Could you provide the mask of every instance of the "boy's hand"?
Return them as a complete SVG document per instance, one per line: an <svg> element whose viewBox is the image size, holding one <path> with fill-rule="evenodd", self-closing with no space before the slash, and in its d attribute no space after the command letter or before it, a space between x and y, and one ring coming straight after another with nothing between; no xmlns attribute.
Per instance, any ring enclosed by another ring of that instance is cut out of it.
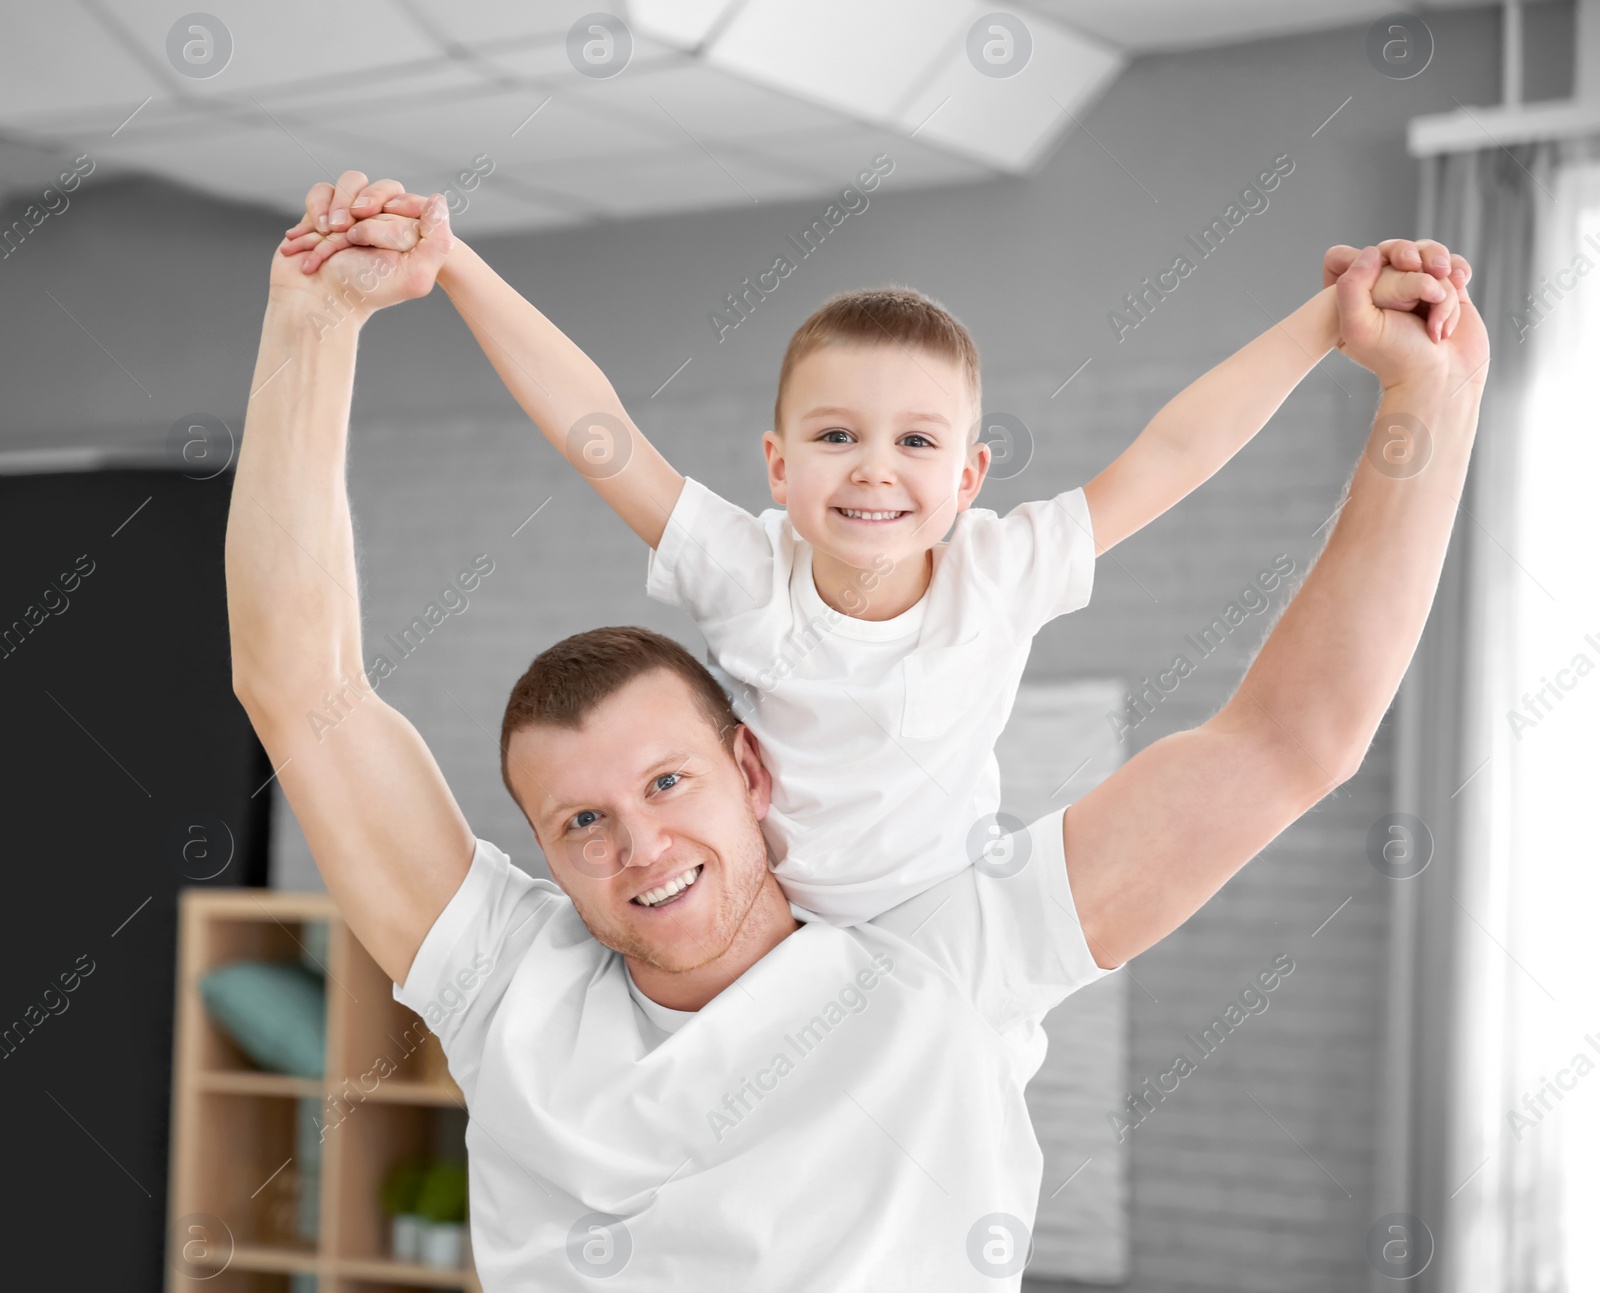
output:
<svg viewBox="0 0 1600 1293"><path fill-rule="evenodd" d="M1372 304L1378 308L1417 314L1426 321L1430 338L1436 341L1447 339L1458 321L1460 313L1460 294L1451 278L1439 278L1422 271L1402 271L1390 265L1383 265L1371 293Z"/></svg>
<svg viewBox="0 0 1600 1293"><path fill-rule="evenodd" d="M323 182L312 187L306 197L306 213L297 224L287 230L282 253L291 256L305 252L301 267L305 273L316 273L324 261L346 247L365 246L405 251L414 247L421 234L417 226L429 200L426 196L408 193L399 181L387 179L369 183L363 172L346 171L335 186Z"/></svg>
<svg viewBox="0 0 1600 1293"><path fill-rule="evenodd" d="M1388 269L1380 269L1379 284L1373 288L1372 299L1377 307L1413 312L1426 319L1428 336L1435 341L1448 338L1460 321L1460 301L1472 272L1464 257L1451 253L1444 245L1432 240L1391 239L1376 245L1382 265L1399 272L1399 277L1390 276ZM1360 253L1358 248L1338 244L1324 253L1324 287L1332 285L1346 272ZM1426 290L1422 280L1429 277L1455 290L1441 294Z"/></svg>
<svg viewBox="0 0 1600 1293"><path fill-rule="evenodd" d="M417 218L381 212L346 233L325 235L312 228L280 243L270 279L275 292L298 292L304 284L314 293L330 290L362 315L395 303L429 294L453 242L443 196L416 199ZM364 188L366 177L348 171L340 183L356 176ZM308 195L308 210L318 190L332 188L321 184Z"/></svg>

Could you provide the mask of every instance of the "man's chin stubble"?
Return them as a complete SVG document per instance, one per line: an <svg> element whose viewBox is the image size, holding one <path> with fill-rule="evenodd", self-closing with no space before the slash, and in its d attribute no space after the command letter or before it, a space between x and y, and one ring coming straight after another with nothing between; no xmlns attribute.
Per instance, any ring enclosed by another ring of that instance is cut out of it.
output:
<svg viewBox="0 0 1600 1293"><path fill-rule="evenodd" d="M713 936L718 948L689 936L699 951L706 953L702 958L690 964L666 964L654 957L652 947L631 939L620 945L596 935L598 941L629 958L642 962L661 972L671 974L688 974L700 970L726 956L737 948L746 929L750 915L759 899L771 868L763 840L761 866L746 865L744 871L757 877L745 902L738 908L739 895L724 888L722 896L718 920L714 923ZM669 909L660 914L673 919L680 931L686 932ZM723 930L727 931L726 937L720 937Z"/></svg>

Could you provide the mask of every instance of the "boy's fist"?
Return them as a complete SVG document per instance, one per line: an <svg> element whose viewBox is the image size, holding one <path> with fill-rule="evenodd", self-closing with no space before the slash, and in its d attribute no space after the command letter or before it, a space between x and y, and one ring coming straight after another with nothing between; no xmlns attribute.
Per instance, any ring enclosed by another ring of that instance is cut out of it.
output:
<svg viewBox="0 0 1600 1293"><path fill-rule="evenodd" d="M1374 306L1414 313L1426 320L1428 336L1436 341L1448 338L1460 321L1460 301L1472 271L1464 257L1450 252L1444 245L1433 240L1390 239L1376 245L1382 262L1378 282L1371 293ZM1324 253L1324 287L1331 286L1346 272L1360 253L1358 248L1338 244ZM1423 280L1430 278L1448 290L1440 291L1427 285Z"/></svg>
<svg viewBox="0 0 1600 1293"><path fill-rule="evenodd" d="M1447 338L1454 329L1460 313L1460 299L1454 283L1448 278L1441 279L1420 271L1403 271L1387 264L1381 270L1371 292L1372 304L1378 308L1418 314L1425 318L1431 338L1436 341Z"/></svg>

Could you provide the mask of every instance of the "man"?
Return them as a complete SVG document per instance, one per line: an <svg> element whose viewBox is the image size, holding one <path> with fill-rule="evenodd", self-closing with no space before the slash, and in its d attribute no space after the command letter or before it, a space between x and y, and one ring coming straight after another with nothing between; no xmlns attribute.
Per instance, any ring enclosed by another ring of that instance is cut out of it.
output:
<svg viewBox="0 0 1600 1293"><path fill-rule="evenodd" d="M1473 438L1488 352L1484 328L1463 290L1459 325L1436 344L1419 318L1371 306L1380 253L1367 247L1338 282L1343 350L1376 372L1384 391L1373 433L1327 547L1230 700L1207 724L1153 743L1081 800L1013 836L1011 865L971 869L864 925L837 928L789 905L767 865L760 827L771 785L757 745L702 667L673 643L641 630L599 630L557 643L516 684L503 725L503 775L543 847L556 884L531 879L471 830L416 730L366 684L343 461L357 334L374 310L429 291L451 237L437 195L409 252L350 247L307 275L277 255L226 544L235 683L342 914L409 1004L437 1030L468 1101L474 1255L486 1289L583 1288L620 1273L619 1286L715 1289L1016 1288L1026 1258L1042 1163L1021 1093L1043 1058L1042 1016L1057 1002L1169 934L1284 828L1355 771L1410 659L1432 600ZM1422 471L1395 468L1396 427L1430 452ZM344 715L320 736L306 718L333 692Z"/></svg>

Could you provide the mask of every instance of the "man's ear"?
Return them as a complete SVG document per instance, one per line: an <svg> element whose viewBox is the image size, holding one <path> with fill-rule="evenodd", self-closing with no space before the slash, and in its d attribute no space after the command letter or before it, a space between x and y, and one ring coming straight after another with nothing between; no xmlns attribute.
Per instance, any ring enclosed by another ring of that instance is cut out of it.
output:
<svg viewBox="0 0 1600 1293"><path fill-rule="evenodd" d="M786 467L782 437L774 430L770 429L763 433L762 442L767 467L769 488L773 502L785 506L787 495Z"/></svg>
<svg viewBox="0 0 1600 1293"><path fill-rule="evenodd" d="M757 820L763 820L767 814L771 798L771 777L763 762L759 744L755 736L746 725L741 724L735 731L732 755L739 767L746 786L746 792Z"/></svg>

